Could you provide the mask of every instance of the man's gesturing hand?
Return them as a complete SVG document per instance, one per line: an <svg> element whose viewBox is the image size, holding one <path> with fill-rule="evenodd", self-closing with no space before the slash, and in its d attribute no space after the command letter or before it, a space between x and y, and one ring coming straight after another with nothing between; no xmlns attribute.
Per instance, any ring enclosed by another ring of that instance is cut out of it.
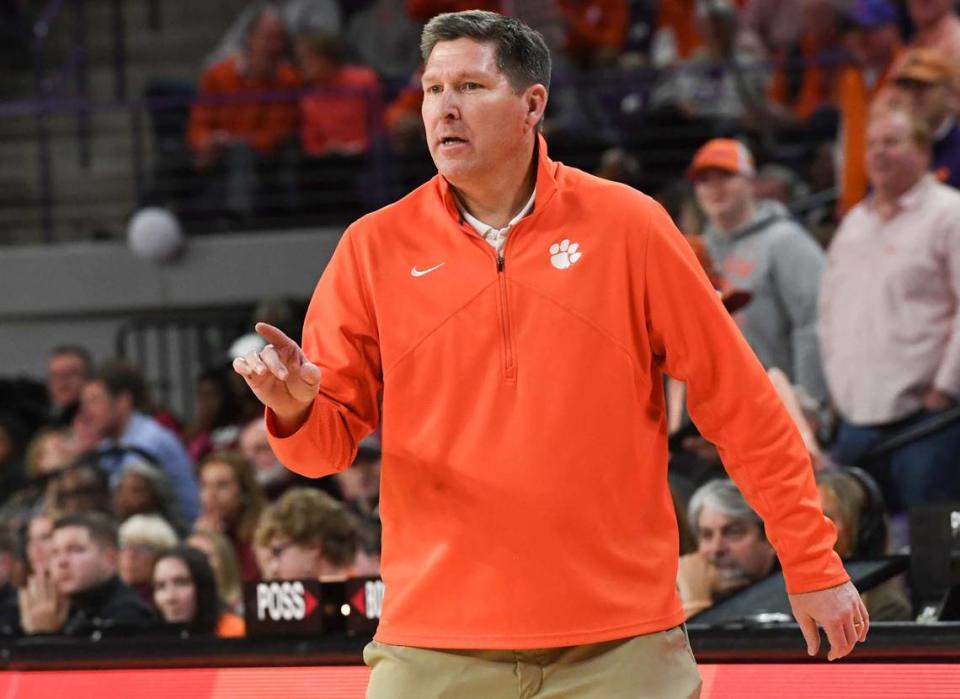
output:
<svg viewBox="0 0 960 699"><path fill-rule="evenodd" d="M856 588L849 581L840 585L820 591L788 595L796 619L806 640L809 654L814 656L820 648L820 636L817 628L818 624L824 628L830 644L828 659L833 660L843 657L850 653L858 641L864 642L869 625L869 614Z"/></svg>
<svg viewBox="0 0 960 699"><path fill-rule="evenodd" d="M320 369L308 360L300 347L277 327L264 323L257 323L255 329L268 343L264 348L234 360L233 367L245 380L259 400L276 414L278 426L284 435L294 432L302 425L319 390Z"/></svg>

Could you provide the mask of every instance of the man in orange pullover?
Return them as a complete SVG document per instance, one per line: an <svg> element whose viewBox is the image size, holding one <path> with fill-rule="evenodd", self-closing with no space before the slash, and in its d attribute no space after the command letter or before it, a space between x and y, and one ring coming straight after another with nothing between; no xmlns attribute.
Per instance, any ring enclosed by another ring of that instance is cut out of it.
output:
<svg viewBox="0 0 960 699"><path fill-rule="evenodd" d="M728 470L758 515L782 564L790 598L811 654L819 649L818 622L829 633L831 659L847 655L868 630L867 613L833 549L835 531L822 514L807 452L783 405L701 269L690 247L657 203L626 186L608 182L551 160L538 129L547 101L551 58L542 37L514 19L473 11L437 17L424 28L424 129L439 175L396 203L363 218L347 229L318 284L304 325L303 348L270 325L256 327L271 344L233 364L264 404L271 444L283 464L314 477L349 466L359 443L382 420L383 615L375 639L364 651L372 671L367 697L528 697L538 692L599 699L696 697L701 684L682 624L684 616L675 585L678 560L677 524L666 480L667 444L662 372L687 383L689 412L706 437L716 443Z"/></svg>

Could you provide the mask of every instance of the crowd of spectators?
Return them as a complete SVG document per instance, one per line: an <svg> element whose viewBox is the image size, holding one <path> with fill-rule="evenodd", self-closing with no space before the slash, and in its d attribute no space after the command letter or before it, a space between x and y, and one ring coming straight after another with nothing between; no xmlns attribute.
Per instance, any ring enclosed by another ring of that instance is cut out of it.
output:
<svg viewBox="0 0 960 699"><path fill-rule="evenodd" d="M461 2L457 0L258 0L238 15L211 51L194 87L152 89L157 168L148 200L173 206L192 231L215 231L308 222L345 225L363 213L393 201L430 177L434 171L423 139L418 29L436 13L470 8L492 10L515 16L543 32L554 55L551 95L543 126L555 158L627 183L680 207L684 199L676 184L705 134L739 138L749 145L766 175L757 183L793 202L798 192L839 190L837 207L818 206L801 212L818 224L815 232L822 240L867 191L865 127L871 105L899 89L901 103L911 102L911 109L953 111L955 84L944 95L926 86L955 81L960 25L951 0L803 0L787 3L764 0L554 0ZM946 173L957 170L955 140L937 128L937 161ZM921 47L924 67L902 74L907 52ZM186 113L163 91L172 89L192 104ZM696 218L687 218L685 233L700 232ZM164 111L182 115L171 127ZM946 73L930 66L931 60L947 67Z"/></svg>
<svg viewBox="0 0 960 699"><path fill-rule="evenodd" d="M556 58L550 108L543 126L553 155L651 193L671 212L788 407L810 451L825 511L838 528L837 550L843 558L874 557L905 549L905 516L912 506L960 499L960 420L946 420L960 400L960 143L957 94L960 87L960 16L950 0L733 0L617 1L531 0L364 2L291 0L250 5L211 53L184 133L190 167L201 184L195 197L231 226L262 220L265 211L307 212L343 221L403 194L432 175L419 116L422 95L416 48L418 26L435 13L479 7L514 15L544 32ZM184 633L241 634L242 581L296 577L327 579L378 572L379 449L375 441L362 443L353 469L315 482L280 465L271 450L259 408L223 364L197 377L195 413L187 424L154 408L137 368L113 361L98 369L81 347L62 346L49 355L46 403L35 421L0 414L4 530L0 536L1 627L6 634L85 633L90 629L166 624ZM685 411L683 384L666 380L671 479L680 531L679 591L692 616L777 569L777 560L759 519L723 471L721 454L698 434ZM907 591L900 580L871 592L868 602L873 619L911 619ZM905 445L884 446L905 429L916 433Z"/></svg>
<svg viewBox="0 0 960 699"><path fill-rule="evenodd" d="M78 637L164 633L227 637L244 635L243 582L300 579L332 581L379 574L379 443L374 435L360 444L355 471L317 480L300 477L278 463L267 440L262 411L244 407L252 401L243 382L228 380L229 362L202 372L196 381L197 417L186 425L169 410L156 410L141 372L121 360L110 360L98 367L83 347L63 344L49 352L45 402L38 406L29 391L3 397L5 425L22 425L17 429L3 428L0 452L10 486L3 491L0 507L0 636L68 635Z"/></svg>

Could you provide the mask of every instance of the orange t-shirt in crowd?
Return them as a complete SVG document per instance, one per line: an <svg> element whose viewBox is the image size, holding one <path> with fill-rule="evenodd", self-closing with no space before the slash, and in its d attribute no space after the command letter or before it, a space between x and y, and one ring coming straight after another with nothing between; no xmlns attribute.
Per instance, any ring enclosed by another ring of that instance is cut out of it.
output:
<svg viewBox="0 0 960 699"><path fill-rule="evenodd" d="M840 213L846 213L862 200L867 193L868 183L866 169L866 131L868 124L870 106L875 98L886 85L895 67L902 58L903 50L899 48L894 57L869 88L866 83L862 68L850 65L841 72L839 93L841 116L841 159L842 167L840 175Z"/></svg>
<svg viewBox="0 0 960 699"><path fill-rule="evenodd" d="M790 57L783 58L773 74L769 94L770 100L789 108L797 120L806 121L819 109L830 106L838 106L840 99L840 75L844 69L843 65L830 63L834 58L822 51L816 36L807 33L801 37L800 50L803 65L792 65ZM801 71L799 87L796 95L791 99L787 93L790 74L795 71ZM839 48L834 55L840 57Z"/></svg>
<svg viewBox="0 0 960 699"><path fill-rule="evenodd" d="M223 614L219 619L216 631L216 636L222 638L233 638L245 636L245 622L243 618L236 614L227 612Z"/></svg>
<svg viewBox="0 0 960 699"><path fill-rule="evenodd" d="M322 156L332 152L361 152L366 150L379 127L381 84L375 72L363 66L342 66L330 83L316 86L308 86L301 99L301 141L304 152L312 156Z"/></svg>
<svg viewBox="0 0 960 699"><path fill-rule="evenodd" d="M300 81L292 66L283 62L273 78L268 80L253 80L246 77L242 69L242 60L237 56L231 56L211 66L201 77L197 101L191 109L188 131L188 141L191 148L198 149L211 138L214 133L220 131L247 142L256 150L262 153L273 152L296 131L299 113L298 96L294 93L300 88ZM212 102L204 103L204 98L213 98Z"/></svg>
<svg viewBox="0 0 960 699"><path fill-rule="evenodd" d="M592 0L585 2L581 0L560 0L560 6L564 12L568 25L568 36L566 49L576 55L590 56L597 49L621 50L625 41L629 17L629 10L626 3L621 0Z"/></svg>
<svg viewBox="0 0 960 699"><path fill-rule="evenodd" d="M535 153L537 172L534 209L509 231L502 256L465 221L448 181L438 175L403 199L360 219L346 230L315 289L304 325L302 349L321 370L320 388L306 422L293 434L280 437L273 412L265 413L272 446L280 461L299 473L317 478L349 467L361 439L382 423L383 612L376 639L384 643L433 648L522 649L594 643L668 629L685 620L676 587L679 533L667 480L667 438L663 372L687 384L689 412L706 438L717 445L729 472L764 522L792 593L825 589L849 580L834 550L835 530L822 513L806 447L765 372L723 306L687 242L658 203L635 190L551 161L541 136Z"/></svg>

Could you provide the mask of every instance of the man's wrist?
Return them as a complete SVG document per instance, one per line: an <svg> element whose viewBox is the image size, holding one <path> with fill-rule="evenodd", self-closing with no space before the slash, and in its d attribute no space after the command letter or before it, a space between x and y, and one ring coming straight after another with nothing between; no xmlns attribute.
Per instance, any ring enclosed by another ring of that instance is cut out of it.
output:
<svg viewBox="0 0 960 699"><path fill-rule="evenodd" d="M274 417L273 426L275 429L275 436L281 438L288 437L297 432L306 422L309 417L313 405L312 402L301 410L294 413L287 413L281 414L271 409Z"/></svg>

